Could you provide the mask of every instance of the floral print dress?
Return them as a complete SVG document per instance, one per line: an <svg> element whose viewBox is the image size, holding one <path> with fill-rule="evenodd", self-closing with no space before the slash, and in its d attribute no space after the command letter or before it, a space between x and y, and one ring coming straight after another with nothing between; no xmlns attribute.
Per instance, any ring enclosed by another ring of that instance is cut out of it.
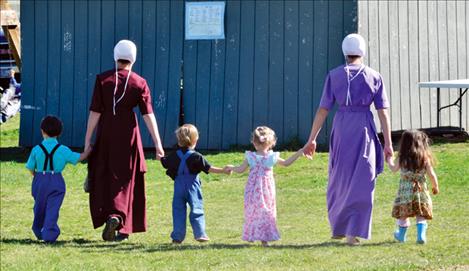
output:
<svg viewBox="0 0 469 271"><path fill-rule="evenodd" d="M244 212L245 220L243 228L243 234L242 239L246 241L272 241L279 240L280 236L276 224L276 198L275 183L272 168L276 163L279 156L279 152L270 152L264 156L248 151L245 155L250 167L250 171L247 183L245 188L244 201Z"/></svg>
<svg viewBox="0 0 469 271"><path fill-rule="evenodd" d="M419 216L428 219L432 219L432 201L427 186L425 174L425 170L417 172L401 169L399 189L394 204L392 212L393 218L402 219L409 217Z"/></svg>

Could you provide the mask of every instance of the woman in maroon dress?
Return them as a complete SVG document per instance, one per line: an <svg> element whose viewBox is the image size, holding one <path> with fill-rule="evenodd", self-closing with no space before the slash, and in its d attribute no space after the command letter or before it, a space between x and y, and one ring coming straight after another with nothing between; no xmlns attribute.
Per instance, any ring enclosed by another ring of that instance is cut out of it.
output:
<svg viewBox="0 0 469 271"><path fill-rule="evenodd" d="M116 68L97 75L89 116L85 141L85 147L90 146L92 136L97 126L96 140L89 161L88 185L90 194L90 208L94 229L106 224L102 236L105 241L119 241L127 238L130 233L146 231L146 216L144 174L147 170L145 162L142 143L136 115L133 111L134 107L138 106L155 145L156 151L156 159L160 159L164 154L155 117L153 113L150 91L146 81L131 69L136 57L136 46L132 41L122 40L114 47L114 59L116 63Z"/></svg>

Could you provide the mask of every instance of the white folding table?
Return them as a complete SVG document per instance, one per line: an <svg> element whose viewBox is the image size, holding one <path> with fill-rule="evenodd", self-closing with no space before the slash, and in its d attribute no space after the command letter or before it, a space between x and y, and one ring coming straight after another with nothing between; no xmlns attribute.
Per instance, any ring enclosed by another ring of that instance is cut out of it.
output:
<svg viewBox="0 0 469 271"><path fill-rule="evenodd" d="M463 131L462 124L462 100L463 96L467 93L469 86L469 79L463 79L459 80L436 81L428 82L419 82L418 84L419 88L437 88L437 127L440 127L440 111L443 109L454 106L459 106L459 118L460 130ZM440 106L440 88L452 88L459 89L459 97L454 103L441 107Z"/></svg>

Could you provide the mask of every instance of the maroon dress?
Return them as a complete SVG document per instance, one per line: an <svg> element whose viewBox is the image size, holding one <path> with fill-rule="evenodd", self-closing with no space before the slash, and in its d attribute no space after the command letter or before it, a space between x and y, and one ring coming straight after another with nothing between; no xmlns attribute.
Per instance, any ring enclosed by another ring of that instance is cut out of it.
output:
<svg viewBox="0 0 469 271"><path fill-rule="evenodd" d="M90 193L90 209L94 228L98 228L104 224L110 215L119 215L122 219L122 226L119 230L120 233L128 234L136 232L144 232L146 228L146 206L144 176L146 168L141 138L136 115L132 109L138 105L142 116L153 112L151 101L150 91L145 80L133 71L129 78L124 97L115 105L115 115L113 109L113 95L115 87L115 69L97 75L90 111L101 113L97 129L96 140L89 158L88 168ZM115 98L116 102L122 95L129 70L118 70L118 86Z"/></svg>

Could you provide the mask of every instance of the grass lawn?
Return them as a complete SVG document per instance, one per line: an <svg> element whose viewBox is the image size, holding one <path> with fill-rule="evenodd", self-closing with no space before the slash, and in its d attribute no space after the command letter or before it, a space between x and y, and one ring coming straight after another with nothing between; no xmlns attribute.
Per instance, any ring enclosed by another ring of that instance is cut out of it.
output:
<svg viewBox="0 0 469 271"><path fill-rule="evenodd" d="M267 248L241 241L243 219L243 190L248 175L202 175L205 204L207 231L212 240L204 245L193 240L190 227L188 227L188 237L182 245L176 246L170 244L172 183L156 160L147 160L149 170L146 177L148 232L132 235L129 241L121 243L108 243L101 241L101 229L93 230L88 207L88 195L82 191L82 182L86 173L86 163L67 167L63 174L67 184L67 193L61 211L59 222L62 232L56 245L46 245L35 240L30 228L33 219L31 189L31 177L24 167L28 153L14 147L17 143L19 116L1 127L1 243L1 270L238 270L455 270L469 270L469 143L441 144L432 147L439 162L436 168L440 183L441 194L433 197L434 207L434 219L428 228L428 245L415 245L416 230L414 225L408 230L408 242L404 244L394 242L392 236L395 221L390 215L393 199L398 187L398 175L392 175L387 168L377 181L372 232L372 239L357 247L348 247L337 241L331 240L327 218L325 196L327 177L327 153L318 153L312 162L303 158L288 168L275 168L277 188L278 224L282 239ZM239 151L206 156L213 165L222 166L228 163L240 163L244 157ZM282 157L287 157L290 153L282 153Z"/></svg>

